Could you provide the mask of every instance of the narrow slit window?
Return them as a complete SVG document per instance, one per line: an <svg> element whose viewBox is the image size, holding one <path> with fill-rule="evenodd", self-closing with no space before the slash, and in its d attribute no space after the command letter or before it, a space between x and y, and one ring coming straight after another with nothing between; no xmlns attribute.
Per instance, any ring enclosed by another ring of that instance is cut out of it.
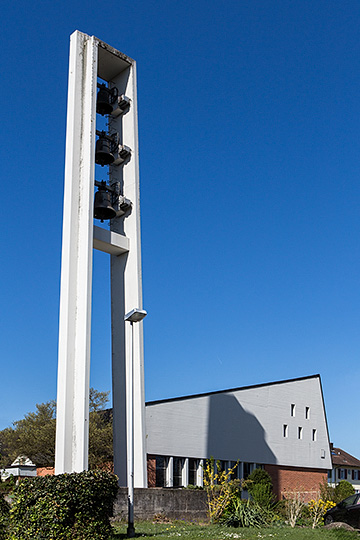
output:
<svg viewBox="0 0 360 540"><path fill-rule="evenodd" d="M283 437L287 438L288 436L288 425L284 424L283 427Z"/></svg>
<svg viewBox="0 0 360 540"><path fill-rule="evenodd" d="M314 429L312 431L312 441L316 441L317 435L317 431L318 430Z"/></svg>
<svg viewBox="0 0 360 540"><path fill-rule="evenodd" d="M305 419L309 419L310 417L310 407L306 406L305 409Z"/></svg>
<svg viewBox="0 0 360 540"><path fill-rule="evenodd" d="M298 429L298 439L302 439L302 436L303 428L299 426Z"/></svg>
<svg viewBox="0 0 360 540"><path fill-rule="evenodd" d="M291 404L291 416L294 417L295 417L295 404Z"/></svg>

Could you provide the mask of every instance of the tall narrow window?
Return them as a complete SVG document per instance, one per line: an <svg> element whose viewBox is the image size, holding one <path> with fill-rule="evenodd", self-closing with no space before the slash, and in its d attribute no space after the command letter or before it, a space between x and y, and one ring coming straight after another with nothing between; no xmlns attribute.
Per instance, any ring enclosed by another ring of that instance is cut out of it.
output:
<svg viewBox="0 0 360 540"><path fill-rule="evenodd" d="M189 484L194 486L197 485L197 473L199 465L199 460L190 458L189 461Z"/></svg>
<svg viewBox="0 0 360 540"><path fill-rule="evenodd" d="M295 404L291 404L291 416L294 417L295 417Z"/></svg>
<svg viewBox="0 0 360 540"><path fill-rule="evenodd" d="M179 487L183 485L182 476L183 469L184 463L184 459L182 458L174 457L173 460L173 486L175 487Z"/></svg>
<svg viewBox="0 0 360 540"><path fill-rule="evenodd" d="M244 462L243 467L243 473L244 479L248 479L247 478L251 472L251 463Z"/></svg>
<svg viewBox="0 0 360 540"><path fill-rule="evenodd" d="M298 439L302 439L302 436L303 428L299 426L298 429Z"/></svg>
<svg viewBox="0 0 360 540"><path fill-rule="evenodd" d="M316 429L313 429L312 432L312 441L316 441L316 437L317 433Z"/></svg>
<svg viewBox="0 0 360 540"><path fill-rule="evenodd" d="M239 463L237 462L231 461L230 463L230 467L233 471L231 477L231 479L238 479L239 477Z"/></svg>
<svg viewBox="0 0 360 540"><path fill-rule="evenodd" d="M167 462L167 458L166 458L162 456L156 456L156 487L166 487L166 474Z"/></svg>
<svg viewBox="0 0 360 540"><path fill-rule="evenodd" d="M287 438L288 436L288 425L284 424L283 427L283 437Z"/></svg>
<svg viewBox="0 0 360 540"><path fill-rule="evenodd" d="M309 419L310 417L310 407L306 406L305 409L305 419Z"/></svg>
<svg viewBox="0 0 360 540"><path fill-rule="evenodd" d="M228 469L228 462L223 460L221 460L218 462L219 468L219 473L222 472L226 473Z"/></svg>

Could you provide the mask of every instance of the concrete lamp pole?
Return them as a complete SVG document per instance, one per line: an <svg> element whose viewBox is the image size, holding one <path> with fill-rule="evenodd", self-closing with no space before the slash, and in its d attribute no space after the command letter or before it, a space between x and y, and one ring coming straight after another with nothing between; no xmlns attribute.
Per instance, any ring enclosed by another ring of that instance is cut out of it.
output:
<svg viewBox="0 0 360 540"><path fill-rule="evenodd" d="M129 418L128 441L128 465L127 469L128 481L128 521L127 536L131 538L135 537L134 518L134 364L133 360L134 356L134 322L141 322L147 314L147 311L135 308L124 316L124 321L130 322L131 328L131 347L129 371L128 384L129 393L128 394Z"/></svg>

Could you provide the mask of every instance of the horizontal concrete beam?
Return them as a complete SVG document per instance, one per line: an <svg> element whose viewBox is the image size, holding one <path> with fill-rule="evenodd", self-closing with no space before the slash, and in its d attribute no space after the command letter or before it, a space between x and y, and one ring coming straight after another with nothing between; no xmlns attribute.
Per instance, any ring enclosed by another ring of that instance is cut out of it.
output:
<svg viewBox="0 0 360 540"><path fill-rule="evenodd" d="M94 249L107 253L118 256L129 251L129 238L125 236L102 228L94 225L93 245Z"/></svg>

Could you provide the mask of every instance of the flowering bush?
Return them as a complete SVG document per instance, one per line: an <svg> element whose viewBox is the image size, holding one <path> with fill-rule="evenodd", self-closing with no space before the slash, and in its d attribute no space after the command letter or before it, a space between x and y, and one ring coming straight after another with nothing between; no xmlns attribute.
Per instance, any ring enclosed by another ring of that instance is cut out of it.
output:
<svg viewBox="0 0 360 540"><path fill-rule="evenodd" d="M203 471L203 481L207 494L208 510L210 521L215 522L219 521L232 498L237 498L240 491L239 482L238 480L230 480L237 466L237 462L234 467L225 471L221 470L219 461L215 470L215 462L213 458L209 458L204 466Z"/></svg>
<svg viewBox="0 0 360 540"><path fill-rule="evenodd" d="M312 523L312 528L314 528L322 522L324 514L326 513L326 511L335 506L334 502L328 500L324 500L320 498L320 499L316 500L312 499L308 504L308 509L311 517Z"/></svg>

